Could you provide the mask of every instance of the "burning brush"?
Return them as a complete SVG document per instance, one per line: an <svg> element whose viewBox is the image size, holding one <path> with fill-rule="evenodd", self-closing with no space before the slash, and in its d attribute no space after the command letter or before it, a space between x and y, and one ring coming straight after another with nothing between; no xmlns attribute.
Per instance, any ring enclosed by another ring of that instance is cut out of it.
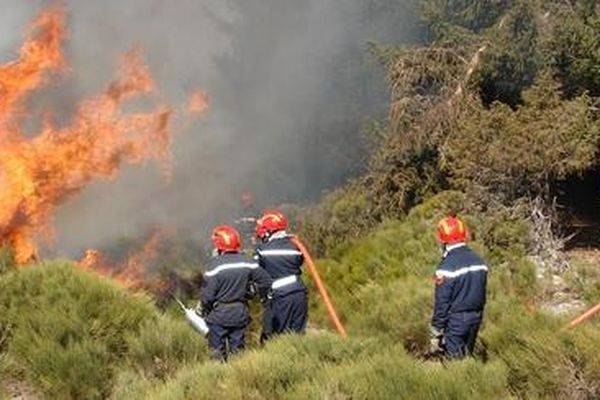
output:
<svg viewBox="0 0 600 400"><path fill-rule="evenodd" d="M133 51L122 58L118 78L108 85L104 92L81 102L67 125L58 129L47 120L35 136L24 136L20 127L29 114L25 108L27 97L46 83L48 76L61 70L64 66L62 47L65 35L65 13L60 7L44 11L32 24L16 61L0 66L0 242L14 248L17 263L22 264L35 260L37 253L37 240L42 239L49 240L52 236L51 222L57 207L94 180L114 178L124 164L138 164L151 160L157 161L166 177L170 172L172 108L158 104L149 112L126 113L122 110L124 103L142 95L155 94L155 85L148 69L141 61L139 52ZM198 114L206 109L206 95L199 92L190 99L189 111ZM135 270L127 279L137 279Z"/></svg>
<svg viewBox="0 0 600 400"><path fill-rule="evenodd" d="M202 260L181 255L176 249L181 249L181 242L177 242L176 233L171 229L157 228L142 242L132 243L131 249L121 256L116 256L110 252L104 253L95 249L86 250L83 256L77 263L78 267L90 271L119 283L123 287L134 290L143 290L152 294L158 307L163 309L167 307L175 297L186 298L194 298L198 296L202 282L202 275L200 271L183 275L175 270L173 266L202 264ZM165 263L169 265L168 270L161 270L160 265Z"/></svg>

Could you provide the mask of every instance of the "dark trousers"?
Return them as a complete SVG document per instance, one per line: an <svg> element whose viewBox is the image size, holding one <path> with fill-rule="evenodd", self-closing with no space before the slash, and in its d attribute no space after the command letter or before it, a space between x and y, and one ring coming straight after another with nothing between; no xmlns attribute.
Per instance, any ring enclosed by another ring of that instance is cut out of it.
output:
<svg viewBox="0 0 600 400"><path fill-rule="evenodd" d="M463 312L450 314L444 334L444 340L443 342L447 355L452 358L461 358L472 354L481 322L482 318L482 312L478 311L476 312Z"/></svg>
<svg viewBox="0 0 600 400"><path fill-rule="evenodd" d="M283 296L277 296L272 299L271 305L272 325L271 329L274 334L289 332L300 333L305 333L308 316L308 299L306 290L302 290L287 294Z"/></svg>
<svg viewBox="0 0 600 400"><path fill-rule="evenodd" d="M263 344L273 335L273 316L272 299L264 299L262 302L262 330L260 338L260 343Z"/></svg>
<svg viewBox="0 0 600 400"><path fill-rule="evenodd" d="M218 359L226 361L229 355L236 353L244 349L245 345L245 334L246 326L228 327L217 324L213 324L209 323L209 332L207 337L209 346L213 352L212 357Z"/></svg>

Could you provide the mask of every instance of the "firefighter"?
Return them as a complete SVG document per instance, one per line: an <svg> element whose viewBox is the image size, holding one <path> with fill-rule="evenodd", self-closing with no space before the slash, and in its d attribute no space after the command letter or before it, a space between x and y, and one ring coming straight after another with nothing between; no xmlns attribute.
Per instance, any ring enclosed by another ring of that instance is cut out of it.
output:
<svg viewBox="0 0 600 400"><path fill-rule="evenodd" d="M286 332L304 333L306 328L308 313L308 303L307 288L300 278L302 265L304 261L303 255L293 242L286 231L288 224L287 217L277 210L270 210L264 212L261 218L257 219L256 233L260 241L257 245L255 251L255 258L259 264L270 276L273 282L263 321L263 340L272 334L278 334Z"/></svg>
<svg viewBox="0 0 600 400"><path fill-rule="evenodd" d="M467 229L464 223L453 214L439 222L437 229L437 237L442 247L443 258L434 274L435 290L434 310L430 328L432 352L442 352L450 358L462 358L472 353L481 322L486 299L487 272L488 268L480 256L466 246L467 234Z"/></svg>
<svg viewBox="0 0 600 400"><path fill-rule="evenodd" d="M235 353L243 349L245 345L245 331L250 321L250 317L247 303L247 289L251 283L255 284L259 291L264 297L271 286L271 280L267 273L259 267L257 263L240 253L241 245L241 239L239 234L232 226L222 225L213 229L212 240L215 255L210 262L207 270L204 274L204 281L201 296L201 313L205 318L209 328L208 343L213 352L213 357L222 360L226 360L229 354Z"/></svg>

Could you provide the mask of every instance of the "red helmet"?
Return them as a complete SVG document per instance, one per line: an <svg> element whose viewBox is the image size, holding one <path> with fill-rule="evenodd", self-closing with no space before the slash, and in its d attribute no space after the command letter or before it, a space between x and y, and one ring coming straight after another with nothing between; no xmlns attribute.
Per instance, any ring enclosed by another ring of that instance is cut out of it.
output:
<svg viewBox="0 0 600 400"><path fill-rule="evenodd" d="M461 242L465 242L467 238L467 229L465 224L459 219L453 215L443 219L438 223L437 232L437 236L439 241L444 244L453 244Z"/></svg>
<svg viewBox="0 0 600 400"><path fill-rule="evenodd" d="M256 225L256 233L259 238L263 237L268 233L272 233L278 231L287 229L288 223L287 219L284 214L277 210L268 210L263 213L262 217L257 220Z"/></svg>
<svg viewBox="0 0 600 400"><path fill-rule="evenodd" d="M217 250L223 252L235 252L241 250L241 239L240 235L237 230L230 226L226 225L222 225L215 227L212 233L212 239L213 247Z"/></svg>
<svg viewBox="0 0 600 400"><path fill-rule="evenodd" d="M255 233L257 238L261 239L261 240L266 238L268 234L267 230L262 222L262 218L261 218L257 220L256 219Z"/></svg>

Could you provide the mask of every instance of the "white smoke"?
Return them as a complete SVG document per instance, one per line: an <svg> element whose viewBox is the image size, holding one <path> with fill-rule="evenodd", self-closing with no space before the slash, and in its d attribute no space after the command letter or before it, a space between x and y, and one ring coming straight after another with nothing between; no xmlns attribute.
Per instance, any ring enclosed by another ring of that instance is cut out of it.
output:
<svg viewBox="0 0 600 400"><path fill-rule="evenodd" d="M88 247L100 247L122 236L133 236L154 224L164 224L188 230L192 235L202 236L210 224L230 219L243 188L254 191L261 207L284 202L307 202L360 170L363 157L360 130L369 117L385 114L386 93L382 75L365 52L366 41L403 42L418 40L419 31L414 0L64 0L69 26L67 54L71 69L58 85L47 89L35 99L35 107L52 110L58 104L65 116L79 97L100 91L112 77L117 56L137 45L141 47L166 103L180 108L194 89L204 89L210 97L209 111L198 122L175 138L173 181L166 186L153 165L127 169L113 182L98 182L63 206L56 220L58 252L70 256ZM0 0L0 56L4 62L14 57L27 22L44 7L55 2L40 0Z"/></svg>

